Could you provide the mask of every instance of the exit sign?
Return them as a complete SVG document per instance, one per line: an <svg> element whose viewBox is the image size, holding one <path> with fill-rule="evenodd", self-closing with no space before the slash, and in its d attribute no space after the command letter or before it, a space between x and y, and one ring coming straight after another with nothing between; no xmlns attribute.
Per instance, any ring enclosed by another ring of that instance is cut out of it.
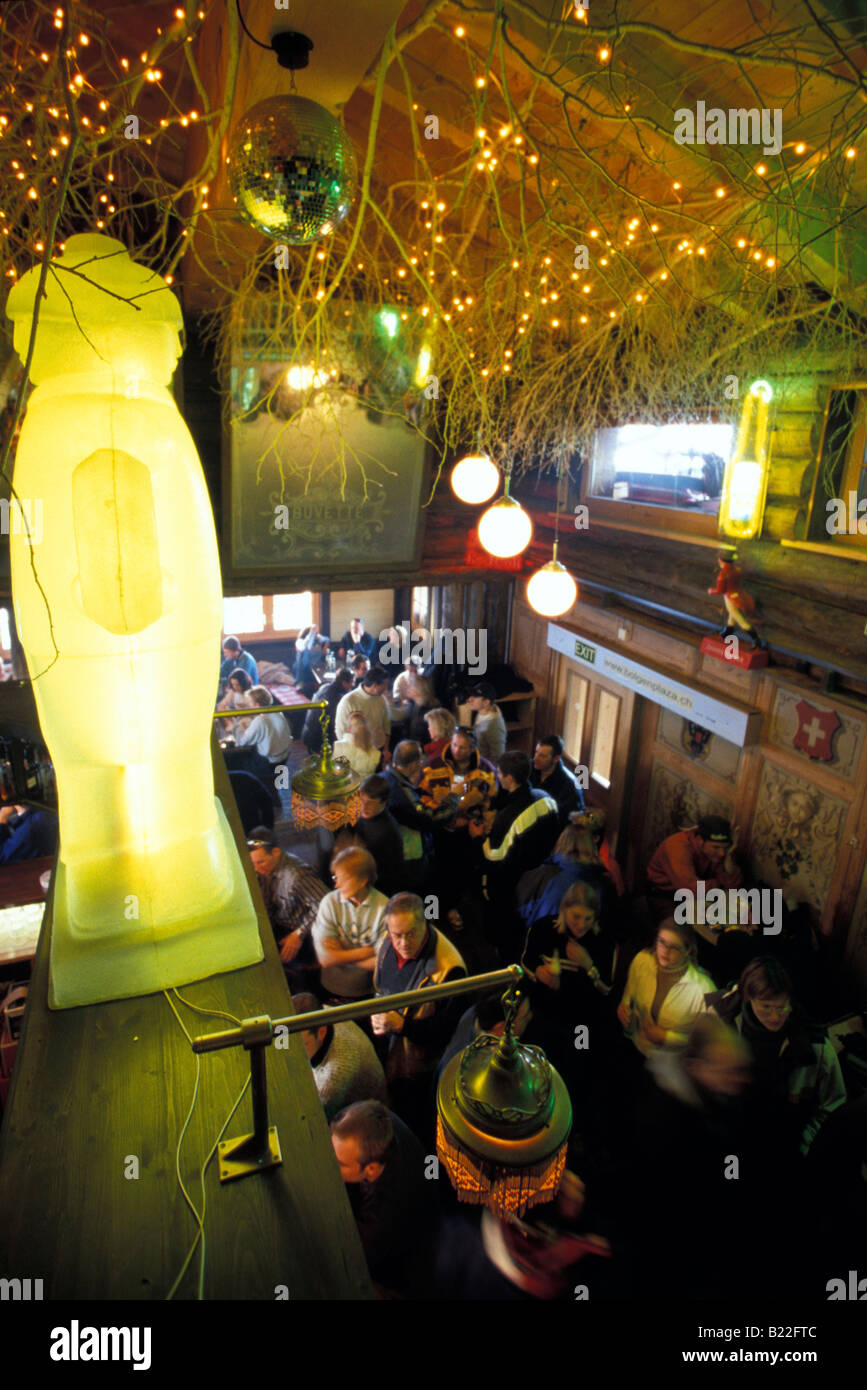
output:
<svg viewBox="0 0 867 1390"><path fill-rule="evenodd" d="M596 649L580 640L576 639L575 644L575 656L585 661L590 664L595 664L596 658Z"/></svg>

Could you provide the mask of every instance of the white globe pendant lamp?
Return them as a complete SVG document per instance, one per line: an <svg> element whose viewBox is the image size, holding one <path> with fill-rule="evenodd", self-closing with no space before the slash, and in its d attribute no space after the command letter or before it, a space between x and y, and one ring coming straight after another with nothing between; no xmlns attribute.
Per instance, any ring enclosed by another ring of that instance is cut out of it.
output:
<svg viewBox="0 0 867 1390"><path fill-rule="evenodd" d="M503 496L483 513L478 525L479 541L485 550L500 558L514 557L524 551L529 544L533 533L532 521L526 511L509 493L509 475L505 479Z"/></svg>
<svg viewBox="0 0 867 1390"><path fill-rule="evenodd" d="M479 452L466 455L455 464L450 475L451 486L458 499L469 504L478 504L488 501L498 489L500 476L499 470L488 455Z"/></svg>
<svg viewBox="0 0 867 1390"><path fill-rule="evenodd" d="M557 559L557 541L554 540L553 559L533 574L527 584L527 599L533 609L541 615L550 617L560 616L570 610L577 598L578 588L576 581L565 567Z"/></svg>

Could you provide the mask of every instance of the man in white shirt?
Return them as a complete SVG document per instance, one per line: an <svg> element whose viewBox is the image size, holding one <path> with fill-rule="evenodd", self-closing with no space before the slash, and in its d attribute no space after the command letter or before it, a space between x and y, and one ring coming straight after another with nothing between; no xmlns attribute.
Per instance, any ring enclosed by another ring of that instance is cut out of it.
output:
<svg viewBox="0 0 867 1390"><path fill-rule="evenodd" d="M390 730L390 715L385 693L388 687L388 676L380 667L373 667L364 678L361 686L345 695L338 704L335 717L335 734L337 740L345 737L348 731L350 713L357 711L363 714L368 726L374 747L381 750L385 761L389 760L388 742Z"/></svg>
<svg viewBox="0 0 867 1390"><path fill-rule="evenodd" d="M273 766L282 763L288 755L292 741L291 730L282 712L267 713L267 709L272 703L270 694L265 687L257 685L248 690L246 698L250 706L260 711L249 722L240 720L242 727L236 728L235 740L238 747L251 746Z"/></svg>
<svg viewBox="0 0 867 1390"><path fill-rule="evenodd" d="M331 865L336 888L322 899L313 928L314 945L322 970L322 984L331 996L348 999L364 997L372 993L373 975L377 949L386 932L385 910L389 899L375 888L376 866L372 855L362 847L351 847L338 854Z"/></svg>

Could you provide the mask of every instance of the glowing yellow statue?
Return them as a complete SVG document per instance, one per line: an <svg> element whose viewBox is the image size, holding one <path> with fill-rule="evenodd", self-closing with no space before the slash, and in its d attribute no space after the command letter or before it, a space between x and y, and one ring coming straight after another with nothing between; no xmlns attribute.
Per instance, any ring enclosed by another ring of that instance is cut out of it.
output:
<svg viewBox="0 0 867 1390"><path fill-rule="evenodd" d="M50 1005L59 1008L150 992L253 963L263 958L256 916L240 857L213 786L209 735L220 653L221 583L212 515L196 448L167 387L180 353L181 312L175 297L159 276L132 262L120 242L97 234L70 237L62 257L53 261L40 307L31 378L35 384L17 448L14 482L19 498L44 500L44 536L10 536L14 608L33 683L41 725L57 773L61 847L54 894ZM10 293L7 308L22 361L26 355L38 277L32 269Z"/></svg>

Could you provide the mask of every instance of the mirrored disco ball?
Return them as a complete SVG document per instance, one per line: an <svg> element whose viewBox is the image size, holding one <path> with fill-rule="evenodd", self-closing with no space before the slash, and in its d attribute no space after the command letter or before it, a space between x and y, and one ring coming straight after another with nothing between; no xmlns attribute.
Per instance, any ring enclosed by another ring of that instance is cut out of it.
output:
<svg viewBox="0 0 867 1390"><path fill-rule="evenodd" d="M336 119L321 105L303 97L288 95L270 98L256 105L242 117L234 131L227 159L230 185L238 210L247 223L274 240L302 246L332 232L347 217L357 189L357 167L354 146Z"/></svg>

